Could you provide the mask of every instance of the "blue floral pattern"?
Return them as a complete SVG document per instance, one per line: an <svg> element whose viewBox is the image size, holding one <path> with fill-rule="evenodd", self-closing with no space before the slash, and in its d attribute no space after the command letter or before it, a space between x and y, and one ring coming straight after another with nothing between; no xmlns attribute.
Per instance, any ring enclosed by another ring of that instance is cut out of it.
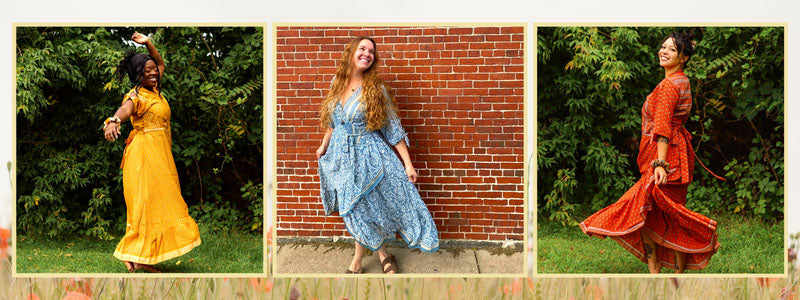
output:
<svg viewBox="0 0 800 300"><path fill-rule="evenodd" d="M395 111L388 108L386 125L379 131L367 130L365 115L360 101L361 91L360 86L347 100L343 106L337 101L336 106L332 111L332 125L333 131L327 152L318 160L322 202L327 216L337 210L343 218L346 228L358 243L372 250L376 250L382 246L384 242L395 238L395 234L399 232L410 247L429 252L438 250L438 232L431 216L414 185L409 181L402 163L390 147L404 140L409 145L407 136Z"/></svg>

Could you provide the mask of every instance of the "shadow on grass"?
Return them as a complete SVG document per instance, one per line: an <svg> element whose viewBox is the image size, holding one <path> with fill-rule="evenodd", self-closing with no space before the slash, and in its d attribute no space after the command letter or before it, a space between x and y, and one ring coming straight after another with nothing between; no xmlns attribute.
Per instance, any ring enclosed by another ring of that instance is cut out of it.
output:
<svg viewBox="0 0 800 300"><path fill-rule="evenodd" d="M557 223L550 222L545 218L539 218L537 243L538 255L538 273L647 273L647 266L621 247L611 237L602 240L584 234L578 226L563 226ZM687 270L687 273L715 273L719 274L748 273L765 273L782 274L784 269L784 228L783 221L771 223L734 216L711 216L719 222L717 231L720 247L704 270ZM662 273L668 273L673 270L662 269Z"/></svg>
<svg viewBox="0 0 800 300"><path fill-rule="evenodd" d="M111 241L99 241L80 237L70 238L66 237L55 240L38 237L30 237L19 235L17 239L17 273L128 273L122 262L112 256L121 236ZM166 273L263 273L263 241L261 233L212 232L200 225L201 244L182 256L159 263L155 267Z"/></svg>

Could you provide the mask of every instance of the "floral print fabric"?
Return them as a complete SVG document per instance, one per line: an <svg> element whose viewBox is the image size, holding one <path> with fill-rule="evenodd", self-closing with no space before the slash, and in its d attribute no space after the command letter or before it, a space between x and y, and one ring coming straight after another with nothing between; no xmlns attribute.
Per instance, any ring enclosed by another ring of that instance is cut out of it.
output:
<svg viewBox="0 0 800 300"><path fill-rule="evenodd" d="M399 233L411 247L430 252L438 250L438 233L430 213L421 198L413 183L409 181L401 162L390 147L404 140L408 143L408 138L395 111L389 110L385 126L379 131L367 130L365 115L360 100L362 88L358 88L342 106L337 100L336 107L332 111L332 125L333 131L327 152L318 160L322 201L326 216L336 211L342 216L347 229L358 243L372 250L376 250L382 246L384 242L395 238L395 234Z"/></svg>

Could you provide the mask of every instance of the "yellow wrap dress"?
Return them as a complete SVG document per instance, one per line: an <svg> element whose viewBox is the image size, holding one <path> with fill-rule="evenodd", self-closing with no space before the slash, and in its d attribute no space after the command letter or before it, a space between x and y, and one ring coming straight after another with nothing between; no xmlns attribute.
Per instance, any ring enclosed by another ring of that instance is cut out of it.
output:
<svg viewBox="0 0 800 300"><path fill-rule="evenodd" d="M120 260L151 265L185 254L201 243L197 225L188 213L188 208L181 194L179 179L171 150L170 108L165 98L159 93L142 88L132 90L124 97L123 104L130 99L135 109L130 118L133 128L127 139L122 161L124 197L127 209L127 221L125 235L119 243L113 255Z"/></svg>

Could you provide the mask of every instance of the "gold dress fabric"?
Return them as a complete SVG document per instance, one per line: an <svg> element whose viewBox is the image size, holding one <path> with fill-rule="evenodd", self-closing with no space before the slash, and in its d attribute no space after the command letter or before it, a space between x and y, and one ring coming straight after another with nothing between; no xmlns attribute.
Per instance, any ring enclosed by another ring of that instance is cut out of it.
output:
<svg viewBox="0 0 800 300"><path fill-rule="evenodd" d="M197 225L188 213L188 208L181 195L179 179L171 150L170 108L165 98L157 92L140 87L137 91L133 89L124 97L123 104L130 99L135 107L130 119L134 128L127 139L122 161L124 197L127 209L127 221L125 235L119 243L113 256L121 260L150 265L185 254L201 243Z"/></svg>

